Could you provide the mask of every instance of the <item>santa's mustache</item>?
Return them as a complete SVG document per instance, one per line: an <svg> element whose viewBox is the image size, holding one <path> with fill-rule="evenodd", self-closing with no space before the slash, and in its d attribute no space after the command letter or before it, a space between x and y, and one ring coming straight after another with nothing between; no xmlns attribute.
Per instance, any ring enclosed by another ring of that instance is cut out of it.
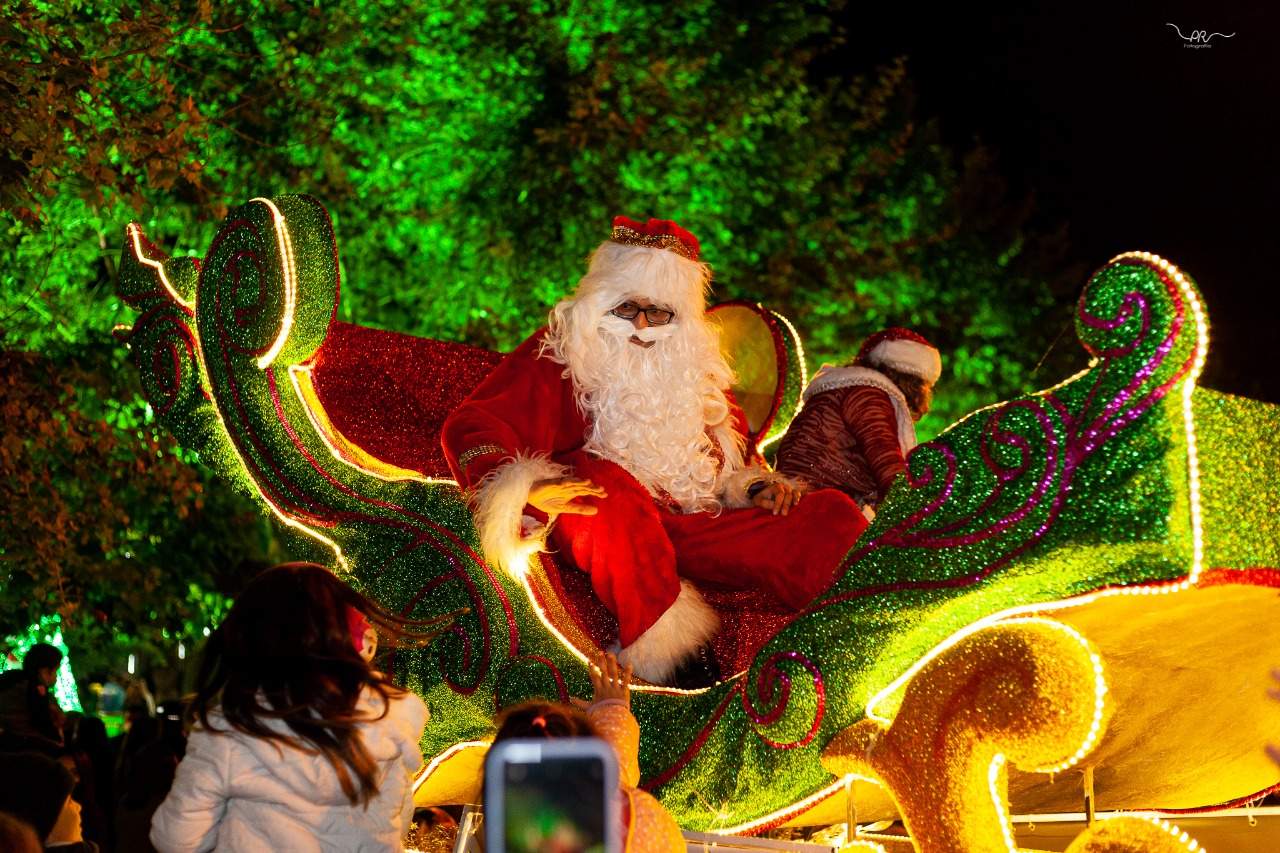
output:
<svg viewBox="0 0 1280 853"><path fill-rule="evenodd" d="M676 323L670 323L659 326L648 326L642 329L636 328L631 321L607 313L599 322L597 328L603 333L615 338L625 339L634 337L645 343L669 339L679 331Z"/></svg>

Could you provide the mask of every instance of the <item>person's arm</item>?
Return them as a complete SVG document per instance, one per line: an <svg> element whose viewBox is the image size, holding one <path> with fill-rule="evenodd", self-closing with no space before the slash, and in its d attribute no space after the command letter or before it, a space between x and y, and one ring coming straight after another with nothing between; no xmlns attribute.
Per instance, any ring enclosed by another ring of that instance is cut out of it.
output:
<svg viewBox="0 0 1280 853"><path fill-rule="evenodd" d="M842 405L843 419L870 467L877 491L877 502L882 501L896 478L908 469L898 438L897 414L892 401L886 392L878 388L867 386L859 386L850 389L845 395Z"/></svg>
<svg viewBox="0 0 1280 853"><path fill-rule="evenodd" d="M612 654L602 653L591 673L594 692L593 703L587 710L587 716L600 737L612 747L617 757L619 769L619 782L623 787L634 788L639 784L640 776L638 758L640 727L629 709L630 695L631 666L623 668Z"/></svg>
<svg viewBox="0 0 1280 853"><path fill-rule="evenodd" d="M745 413L737 403L731 392L726 391L729 408L729 422L743 452L743 466L737 470L722 475L719 486L723 503L730 508L760 507L771 510L775 515L786 515L799 500L805 489L804 484L780 473L770 470L755 446L749 446L749 429Z"/></svg>
<svg viewBox="0 0 1280 853"><path fill-rule="evenodd" d="M392 707L389 714L398 730L402 765L406 774L406 780L401 807L401 837L407 835L412 824L415 809L413 781L417 778L424 764L419 744L429 716L428 710L422 699L414 693L409 692L392 698Z"/></svg>
<svg viewBox="0 0 1280 853"><path fill-rule="evenodd" d="M167 796L152 817L150 841L160 853L201 853L213 850L217 842L218 827L225 814L229 792L229 762L231 738L196 728L188 740L185 756L178 765L173 784Z"/></svg>
<svg viewBox="0 0 1280 853"><path fill-rule="evenodd" d="M555 446L559 416L563 406L563 382L560 377L563 366L539 356L543 334L535 334L505 358L445 420L441 436L443 450L455 479L464 490L473 490L502 467L522 458L529 459L550 453Z"/></svg>
<svg viewBox="0 0 1280 853"><path fill-rule="evenodd" d="M553 451L570 441L564 431L583 428L568 382L562 377L564 366L539 356L543 334L535 334L499 364L459 407L446 419L442 432L442 446L454 477L469 497L484 552L489 559L510 572L521 574L530 556L543 548L549 520L557 513L577 510L576 497L592 494L593 487L580 481L565 482L571 471L550 458ZM534 499L542 508L530 506L531 492Z"/></svg>

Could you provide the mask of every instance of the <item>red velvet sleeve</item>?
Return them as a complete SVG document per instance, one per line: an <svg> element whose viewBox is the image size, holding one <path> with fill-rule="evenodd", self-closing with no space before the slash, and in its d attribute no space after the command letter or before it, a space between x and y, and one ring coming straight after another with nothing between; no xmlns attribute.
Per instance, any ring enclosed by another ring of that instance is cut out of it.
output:
<svg viewBox="0 0 1280 853"><path fill-rule="evenodd" d="M517 454L556 453L581 443L584 423L576 409L570 381L562 376L564 366L538 354L545 330L540 330L509 354L446 419L442 431L442 445L452 473L463 488L472 487L502 463Z"/></svg>
<svg viewBox="0 0 1280 853"><path fill-rule="evenodd" d="M896 412L891 399L885 391L871 386L855 386L846 393L842 402L842 415L846 425L868 463L877 488L878 499L882 500L897 476L906 471L906 463L898 438Z"/></svg>

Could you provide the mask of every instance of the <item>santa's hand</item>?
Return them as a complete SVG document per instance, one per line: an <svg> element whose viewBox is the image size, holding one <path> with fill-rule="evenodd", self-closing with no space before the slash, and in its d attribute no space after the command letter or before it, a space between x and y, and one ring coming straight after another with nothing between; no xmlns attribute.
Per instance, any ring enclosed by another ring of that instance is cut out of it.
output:
<svg viewBox="0 0 1280 853"><path fill-rule="evenodd" d="M788 483L779 481L768 485L755 496L752 501L754 506L772 510L773 515L788 515L790 510L800 501L802 491Z"/></svg>
<svg viewBox="0 0 1280 853"><path fill-rule="evenodd" d="M588 497L603 498L608 496L604 489L586 479L571 477L565 477L534 482L530 490L527 503L548 515L569 514L595 515L598 511L596 507L578 502L577 498Z"/></svg>

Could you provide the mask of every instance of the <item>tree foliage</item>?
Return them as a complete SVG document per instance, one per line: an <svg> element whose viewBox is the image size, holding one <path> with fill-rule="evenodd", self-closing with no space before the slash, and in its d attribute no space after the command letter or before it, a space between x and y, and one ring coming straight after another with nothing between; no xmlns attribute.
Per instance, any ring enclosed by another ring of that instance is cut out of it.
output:
<svg viewBox="0 0 1280 853"><path fill-rule="evenodd" d="M98 347L56 357L23 351L0 351L0 501L7 509L0 517L0 565L6 594L0 599L0 634L17 633L41 616L58 612L83 672L122 664L123 656L113 660L104 650L116 636L158 652L184 638L191 646L225 609L227 596L238 590L246 557L266 557L270 542L264 519L252 504L206 474L155 422L137 394L136 383L116 381L132 375L132 368L112 349Z"/></svg>
<svg viewBox="0 0 1280 853"><path fill-rule="evenodd" d="M547 308L571 286L615 213L675 218L699 235L716 272L715 297L759 299L795 320L814 364L848 357L866 333L890 324L915 326L942 346L947 370L926 434L969 409L1056 378L1056 369L1033 370L1067 318L1064 296L1078 286L1077 270L1062 270L1062 240L1026 234L1028 204L1008 201L988 153L978 148L959 156L943 147L931 122L916 114L906 61L868 70L845 51L834 2L723 4L553 0L304 4L284 0L47 2L10 0L0 30L0 195L7 209L0 244L0 333L9 349L78 352L103 346L113 323L132 321L111 290L123 224L138 217L151 237L174 254L203 252L228 204L281 192L313 192L335 216L343 263L343 320L508 349L542 322ZM138 503L185 489L195 476L167 446L121 437L132 428L117 419L111 452L119 466L131 452L149 460L127 482L97 471L67 512L81 512L106 490L136 528ZM67 419L47 441L97 447L96 415L70 399L88 377L79 374L40 405L63 405ZM88 472L67 464L51 480L60 490ZM172 512L149 535L171 535L181 500ZM62 375L75 370L75 357L45 368ZM117 415L136 404L112 390ZM44 566L48 557L33 543L29 557Z"/></svg>

